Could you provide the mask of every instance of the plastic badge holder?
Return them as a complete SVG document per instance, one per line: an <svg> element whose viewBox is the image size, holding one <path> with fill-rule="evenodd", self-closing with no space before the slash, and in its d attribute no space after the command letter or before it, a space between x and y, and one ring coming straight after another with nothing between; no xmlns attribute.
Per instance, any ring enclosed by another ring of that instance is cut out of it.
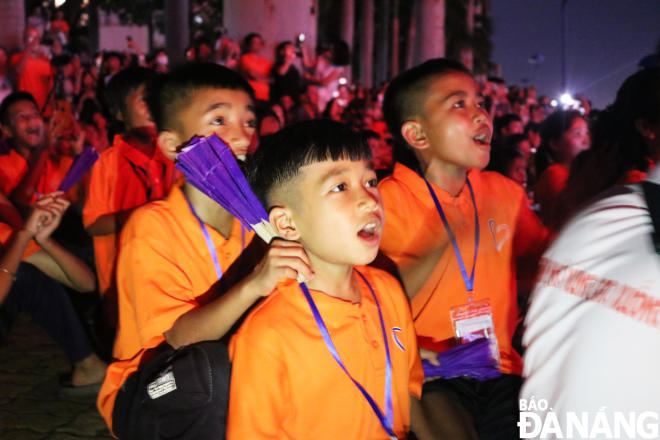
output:
<svg viewBox="0 0 660 440"><path fill-rule="evenodd" d="M462 344L481 338L485 338L489 340L492 357L498 368L500 364L499 348L493 324L491 303L487 298L476 302L470 301L469 303L451 308L450 312L455 335L458 341Z"/></svg>

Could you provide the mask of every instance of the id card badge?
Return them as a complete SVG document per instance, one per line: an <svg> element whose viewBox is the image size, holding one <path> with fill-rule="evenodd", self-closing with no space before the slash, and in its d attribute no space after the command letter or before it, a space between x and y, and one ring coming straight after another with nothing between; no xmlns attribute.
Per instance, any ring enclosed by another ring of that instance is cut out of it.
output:
<svg viewBox="0 0 660 440"><path fill-rule="evenodd" d="M485 299L479 301L453 307L450 311L452 323L457 340L462 344L467 343L480 338L487 338L490 343L491 354L493 359L499 368L500 362L499 349L493 322L491 305L489 299Z"/></svg>

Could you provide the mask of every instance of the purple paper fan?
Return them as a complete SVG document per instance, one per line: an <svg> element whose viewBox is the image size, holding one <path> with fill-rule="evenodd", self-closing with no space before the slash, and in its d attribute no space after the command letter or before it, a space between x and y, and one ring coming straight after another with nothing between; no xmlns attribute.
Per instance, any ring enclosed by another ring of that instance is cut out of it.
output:
<svg viewBox="0 0 660 440"><path fill-rule="evenodd" d="M205 138L193 138L177 157L176 167L184 174L189 182L212 199L216 201L251 230L253 226L264 221L268 222L268 216L249 186L248 182L228 146L215 135Z"/></svg>
<svg viewBox="0 0 660 440"><path fill-rule="evenodd" d="M444 352L438 354L438 359L441 365L436 366L425 360L422 363L425 377L441 377L447 379L465 376L482 381L493 378L499 377L501 374L497 368L496 362L492 357L489 339L481 338L465 344L454 347Z"/></svg>
<svg viewBox="0 0 660 440"><path fill-rule="evenodd" d="M92 147L85 147L81 153L74 160L70 168L58 188L59 191L68 192L93 166L100 156Z"/></svg>

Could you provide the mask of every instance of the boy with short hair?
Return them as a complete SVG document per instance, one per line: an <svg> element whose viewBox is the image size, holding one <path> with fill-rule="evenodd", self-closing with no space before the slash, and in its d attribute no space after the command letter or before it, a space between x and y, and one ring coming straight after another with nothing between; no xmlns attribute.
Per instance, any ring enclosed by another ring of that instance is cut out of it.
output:
<svg viewBox="0 0 660 440"><path fill-rule="evenodd" d="M0 123L6 139L0 142L0 191L14 202L18 207L25 208L37 200L38 195L52 192L56 189L72 163L74 159L61 157L54 147L59 136L63 135L61 122L53 119L47 127L32 95L27 92L14 92L6 97L0 106Z"/></svg>
<svg viewBox="0 0 660 440"><path fill-rule="evenodd" d="M173 438L202 440L224 438L230 374L227 346L219 342L255 301L271 292L280 278L295 277L300 273L307 278L313 278L307 257L299 244L277 240L265 254L258 240L250 243L255 233L244 230L239 221L221 206L186 181L182 186L174 186L167 198L146 205L136 210L124 228L117 272L120 319L114 353L116 361L110 365L98 401L99 409L115 435L122 440ZM190 63L161 77L151 86L148 103L159 133L159 146L170 161L174 161L182 146L194 136L219 135L237 157L244 157L255 131L255 120L252 89L244 78L227 68L211 63ZM192 370L180 375L176 362L170 370L167 357L173 354L172 348L179 349L177 357L191 360L190 365L203 371L199 377ZM189 357L185 354L198 353L202 358Z"/></svg>
<svg viewBox="0 0 660 440"><path fill-rule="evenodd" d="M281 438L300 439L334 439L339 438L372 439L405 438L410 428L410 411L421 392L422 370L407 300L397 281L387 273L364 265L371 263L376 256L385 218L369 148L359 134L339 122L319 120L303 122L283 129L263 141L252 160L247 178L268 213L271 224L284 239L299 242L308 254L315 277L304 286L291 279L281 281L270 295L253 310L229 344L233 364L227 434L229 439ZM376 409L366 400L369 394L381 413L390 417L380 421Z"/></svg>
<svg viewBox="0 0 660 440"><path fill-rule="evenodd" d="M173 163L166 158L157 147L156 137L157 132L144 99L145 87L155 74L149 69L136 67L123 70L114 76L106 88L106 97L113 116L125 126L124 134L115 136L113 147L104 151L92 170L89 192L83 212L83 220L86 231L93 237L95 257L100 291L106 301L109 324L114 327L116 323L116 287L114 283L120 230L134 209L152 200L157 200L168 193L172 183Z"/></svg>
<svg viewBox="0 0 660 440"><path fill-rule="evenodd" d="M517 397L521 382L522 360L510 345L518 321L514 261L514 256L533 252L540 255L547 234L528 207L523 189L512 181L494 172L479 173L489 162L492 123L485 109L480 88L463 64L445 59L433 59L403 73L391 82L385 96L384 111L389 130L398 139L412 148L419 162L419 169L414 170L397 163L393 175L380 184L388 221L384 230L381 251L395 263L411 304L422 357L435 362L436 355L456 344L455 332L463 330L462 343L480 334L493 335L491 346L502 376L481 383L471 378L425 380L422 405L437 438L517 438ZM470 304L486 305L473 315L481 325L476 329L467 329L459 308L471 312Z"/></svg>

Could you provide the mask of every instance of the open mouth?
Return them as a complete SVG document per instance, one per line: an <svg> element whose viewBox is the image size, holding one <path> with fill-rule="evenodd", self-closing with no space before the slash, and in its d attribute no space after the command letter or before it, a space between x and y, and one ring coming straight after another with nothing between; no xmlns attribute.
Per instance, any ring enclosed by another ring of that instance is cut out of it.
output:
<svg viewBox="0 0 660 440"><path fill-rule="evenodd" d="M487 133L481 133L473 138L473 140L477 143L481 145L490 145L490 142L489 137Z"/></svg>
<svg viewBox="0 0 660 440"><path fill-rule="evenodd" d="M366 225L358 232L358 236L363 239L367 240L371 240L372 239L376 236L377 228L377 222L373 222Z"/></svg>

